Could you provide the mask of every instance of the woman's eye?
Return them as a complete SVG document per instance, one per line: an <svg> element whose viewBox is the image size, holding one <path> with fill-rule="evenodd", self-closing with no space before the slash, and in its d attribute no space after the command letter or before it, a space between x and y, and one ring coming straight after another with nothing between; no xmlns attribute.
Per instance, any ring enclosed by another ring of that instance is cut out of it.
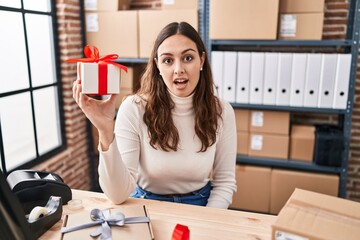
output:
<svg viewBox="0 0 360 240"><path fill-rule="evenodd" d="M167 64L171 64L172 63L172 59L167 58L163 60L163 63Z"/></svg>
<svg viewBox="0 0 360 240"><path fill-rule="evenodd" d="M188 62L192 60L194 58L191 56L186 56L185 55L184 60Z"/></svg>

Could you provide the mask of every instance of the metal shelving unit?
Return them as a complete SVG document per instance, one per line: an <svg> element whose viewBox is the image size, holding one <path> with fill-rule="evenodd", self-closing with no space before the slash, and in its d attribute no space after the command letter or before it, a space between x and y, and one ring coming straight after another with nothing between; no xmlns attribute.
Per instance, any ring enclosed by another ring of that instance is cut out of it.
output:
<svg viewBox="0 0 360 240"><path fill-rule="evenodd" d="M270 110L323 114L338 115L339 126L343 129L343 133L345 138L341 167L337 167L321 166L314 163L304 163L300 161L291 160L263 158L240 155L237 156L236 162L240 164L246 164L303 171L334 174L338 174L340 178L339 187L339 197L346 197L347 170L350 140L353 102L355 87L358 57L360 22L360 4L358 0L350 0L346 38L345 40L321 40L317 41L301 40L213 40L209 39L209 30L210 0L204 0L204 15L205 36L204 40L209 54L213 50L231 50L236 51L240 49L251 49L255 51L266 49L266 51L285 51L291 52L293 48L298 51L309 52L315 51L322 52L351 53L352 57L349 90L347 108L343 110L337 109L308 108L304 107L295 107L262 105L242 104L234 103L231 105L235 108Z"/></svg>

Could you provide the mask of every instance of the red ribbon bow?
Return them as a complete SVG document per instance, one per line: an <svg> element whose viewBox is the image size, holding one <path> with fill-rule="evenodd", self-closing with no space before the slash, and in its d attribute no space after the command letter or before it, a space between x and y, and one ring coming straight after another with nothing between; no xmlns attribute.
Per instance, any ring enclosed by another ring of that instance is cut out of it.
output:
<svg viewBox="0 0 360 240"><path fill-rule="evenodd" d="M174 229L172 236L172 240L189 240L190 238L190 231L188 227L184 225L178 224L177 224Z"/></svg>
<svg viewBox="0 0 360 240"><path fill-rule="evenodd" d="M118 59L118 55L116 54L112 54L101 57L99 57L99 49L94 46L86 45L84 49L84 53L87 58L79 58L66 60L66 62L83 62L98 63L102 63L111 64L116 66L119 67L126 72L128 71L127 67L121 64L112 61Z"/></svg>

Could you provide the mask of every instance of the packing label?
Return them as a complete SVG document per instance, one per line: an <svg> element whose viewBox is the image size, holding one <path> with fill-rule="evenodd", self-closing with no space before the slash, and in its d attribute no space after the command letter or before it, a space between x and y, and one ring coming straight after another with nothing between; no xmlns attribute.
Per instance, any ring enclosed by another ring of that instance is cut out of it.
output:
<svg viewBox="0 0 360 240"><path fill-rule="evenodd" d="M262 111L254 111L253 113L252 111L252 115L251 122L252 126L258 127L262 127L264 123L264 118L263 114L264 115Z"/></svg>
<svg viewBox="0 0 360 240"><path fill-rule="evenodd" d="M85 10L97 10L97 0L85 0L84 5Z"/></svg>
<svg viewBox="0 0 360 240"><path fill-rule="evenodd" d="M163 4L172 5L176 4L175 3L175 0L163 0Z"/></svg>
<svg viewBox="0 0 360 240"><path fill-rule="evenodd" d="M303 237L298 235L292 234L285 232L277 230L276 232L275 230L275 240L309 240L309 238Z"/></svg>
<svg viewBox="0 0 360 240"><path fill-rule="evenodd" d="M98 14L96 13L88 13L90 14L86 14L86 31L89 32L97 32L99 31L99 27Z"/></svg>
<svg viewBox="0 0 360 240"><path fill-rule="evenodd" d="M296 35L296 31L297 19L296 15L287 14L283 14L281 15L280 24L280 36L283 37L295 37Z"/></svg>
<svg viewBox="0 0 360 240"><path fill-rule="evenodd" d="M262 150L263 146L263 136L261 135L252 135L251 140L251 149L254 150Z"/></svg>

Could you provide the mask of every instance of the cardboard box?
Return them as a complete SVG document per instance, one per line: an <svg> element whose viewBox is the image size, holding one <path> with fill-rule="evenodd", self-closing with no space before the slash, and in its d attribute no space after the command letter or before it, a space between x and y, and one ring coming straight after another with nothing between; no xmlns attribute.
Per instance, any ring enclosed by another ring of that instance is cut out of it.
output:
<svg viewBox="0 0 360 240"><path fill-rule="evenodd" d="M119 0L84 0L84 10L87 11L118 11L119 9Z"/></svg>
<svg viewBox="0 0 360 240"><path fill-rule="evenodd" d="M139 58L138 49L138 33L137 18L138 11L118 11L116 12L107 12L87 13L85 14L86 20L86 36L87 44L97 46L101 51L101 56L111 54L118 54L120 58Z"/></svg>
<svg viewBox="0 0 360 240"><path fill-rule="evenodd" d="M166 10L171 9L178 9L176 10L183 9L198 9L198 0L162 0L162 9Z"/></svg>
<svg viewBox="0 0 360 240"><path fill-rule="evenodd" d="M278 18L279 0L226 0L228 1L220 0L210 0L210 32L209 37L210 39L237 40L243 39L274 40L277 36L277 26Z"/></svg>
<svg viewBox="0 0 360 240"><path fill-rule="evenodd" d="M197 31L198 27L198 15L197 10L193 9L189 10L139 10L139 41L140 39L139 48L139 58L149 58L155 41L157 36L162 29L167 25L172 22L178 22L185 21L192 25Z"/></svg>
<svg viewBox="0 0 360 240"><path fill-rule="evenodd" d="M265 133L276 134L287 135L289 134L290 122L290 113L288 112L272 111L264 111L252 110L250 113L250 126L249 131L252 133Z"/></svg>
<svg viewBox="0 0 360 240"><path fill-rule="evenodd" d="M161 9L162 2L160 1L162 0L132 0L130 6L131 9L144 10L144 9L151 10L156 10Z"/></svg>
<svg viewBox="0 0 360 240"><path fill-rule="evenodd" d="M289 40L321 40L322 38L324 17L324 13L298 13L296 14L280 14L279 24L278 39Z"/></svg>
<svg viewBox="0 0 360 240"><path fill-rule="evenodd" d="M280 0L280 13L319 13L324 12L324 10L325 0Z"/></svg>
<svg viewBox="0 0 360 240"><path fill-rule="evenodd" d="M82 93L89 94L105 95L112 94L118 94L120 87L120 73L121 69L111 64L107 64L89 63L77 62L78 74L78 79L81 79L82 89Z"/></svg>
<svg viewBox="0 0 360 240"><path fill-rule="evenodd" d="M269 213L270 197L270 188L271 168L249 166L245 165L237 165L236 168L237 190L233 197L233 201L229 208L237 209L253 211L258 212Z"/></svg>
<svg viewBox="0 0 360 240"><path fill-rule="evenodd" d="M299 189L295 189L290 198L279 214L277 219L272 228L272 240L289 239L296 239L300 240L304 239L313 240L332 240L337 239L358 240L360 236L360 203L327 195Z"/></svg>
<svg viewBox="0 0 360 240"><path fill-rule="evenodd" d="M249 132L237 131L237 154L248 155L249 147Z"/></svg>
<svg viewBox="0 0 360 240"><path fill-rule="evenodd" d="M133 91L136 91L140 86L140 79L143 72L145 68L145 65L139 64L128 67L128 73L122 72L120 86L121 89L129 89Z"/></svg>
<svg viewBox="0 0 360 240"><path fill-rule="evenodd" d="M273 169L271 178L271 182L270 213L274 214L278 214L279 212L291 195L295 188L299 188L310 191L336 196L338 195L339 181L339 175L334 175L318 173L314 173L295 171L283 170L277 169Z"/></svg>
<svg viewBox="0 0 360 240"><path fill-rule="evenodd" d="M151 228L151 223L134 223L132 224L127 224L122 227L111 227L112 239L126 239L131 240L146 239L150 240L154 239L154 237ZM145 206L139 205L134 206L122 206L118 208L109 210L112 213L120 212L124 214L126 218L133 217L148 217ZM90 218L90 212L84 211L83 212L71 214L67 215L67 219L64 223L64 227L75 226L82 224L93 222ZM79 230L62 234L62 240L87 239L92 239L90 233L94 232L101 224Z"/></svg>
<svg viewBox="0 0 360 240"><path fill-rule="evenodd" d="M290 159L312 162L313 160L314 153L315 139L315 126L295 125L294 124L291 128L290 147Z"/></svg>
<svg viewBox="0 0 360 240"><path fill-rule="evenodd" d="M250 135L248 156L255 156L269 158L288 159L289 136L283 135L252 133Z"/></svg>
<svg viewBox="0 0 360 240"><path fill-rule="evenodd" d="M126 89L121 89L120 92L121 93L116 97L115 106L117 110L120 106L125 97L126 97L133 94L133 91L129 89L128 89L124 88Z"/></svg>
<svg viewBox="0 0 360 240"><path fill-rule="evenodd" d="M236 124L237 131L240 131L245 132L249 131L249 127L250 111L246 109L234 109L235 114Z"/></svg>

